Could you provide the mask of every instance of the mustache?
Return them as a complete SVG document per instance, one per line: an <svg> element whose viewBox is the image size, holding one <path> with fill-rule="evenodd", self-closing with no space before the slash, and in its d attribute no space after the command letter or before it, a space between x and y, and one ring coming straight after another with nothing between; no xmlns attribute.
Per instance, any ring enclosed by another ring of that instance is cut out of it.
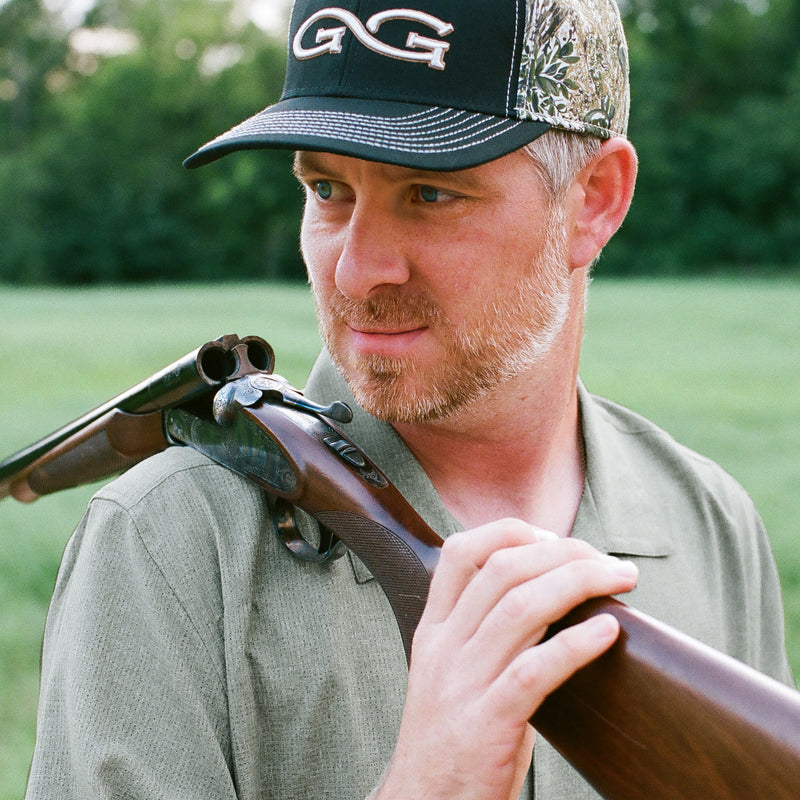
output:
<svg viewBox="0 0 800 800"><path fill-rule="evenodd" d="M386 291L363 300L353 300L337 293L329 298L327 304L327 311L335 319L357 329L381 326L390 328L397 327L428 327L446 322L446 318L440 306L427 293L418 291L412 292Z"/></svg>

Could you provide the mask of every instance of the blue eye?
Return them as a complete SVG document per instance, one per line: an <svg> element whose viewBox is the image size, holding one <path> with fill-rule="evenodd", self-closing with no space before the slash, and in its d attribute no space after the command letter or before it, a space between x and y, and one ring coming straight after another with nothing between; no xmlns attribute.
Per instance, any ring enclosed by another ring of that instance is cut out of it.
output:
<svg viewBox="0 0 800 800"><path fill-rule="evenodd" d="M333 190L330 181L317 181L314 186L315 194L321 199L326 200L331 198Z"/></svg>
<svg viewBox="0 0 800 800"><path fill-rule="evenodd" d="M433 203L437 201L439 196L439 190L431 186L424 185L419 188L420 198L427 203Z"/></svg>

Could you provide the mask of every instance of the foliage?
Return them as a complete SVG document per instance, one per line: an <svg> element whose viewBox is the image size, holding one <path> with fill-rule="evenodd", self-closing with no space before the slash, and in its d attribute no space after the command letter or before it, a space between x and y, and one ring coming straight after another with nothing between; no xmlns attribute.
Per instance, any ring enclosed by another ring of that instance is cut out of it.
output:
<svg viewBox="0 0 800 800"><path fill-rule="evenodd" d="M800 243L800 227L796 223L800 205L800 60L795 34L800 28L800 5L794 0L707 0L699 5L680 0L630 0L626 21L631 57L632 102L630 136L640 155L640 172L634 205L624 227L608 249L604 269L610 272L641 273L703 271L733 266L743 270L763 264L793 266Z"/></svg>
<svg viewBox="0 0 800 800"><path fill-rule="evenodd" d="M19 283L69 283L263 277L302 280L304 273L297 249L298 223L302 199L288 170L290 154L277 152L242 153L192 173L179 165L198 145L274 101L281 92L286 46L255 26L243 13L243 0L98 0L78 26L67 22L44 0L0 1L0 186L0 281ZM777 269L793 269L800 241L800 53L796 46L800 7L796 0L621 0L629 42L632 80L631 138L640 154L640 177L634 205L625 225L607 249L600 269L607 273L642 274L692 272L769 265ZM112 52L82 47L76 33L121 32L136 45Z"/></svg>
<svg viewBox="0 0 800 800"><path fill-rule="evenodd" d="M123 26L137 35L139 46L129 52L106 58L69 49L66 31L61 32L60 46L33 52L41 102L29 100L35 93L24 89L0 107L7 107L0 124L10 135L0 137L0 183L15 189L0 196L0 225L5 232L0 258L0 278L16 282L52 281L67 283L261 277L286 278L304 275L296 244L301 197L289 170L289 154L276 152L222 162L200 174L181 169L180 162L203 142L277 98L283 83L284 48L249 23L233 27L231 2L176 0L168 4L145 0L138 2L101 2L86 21L93 27ZM21 52L29 37L16 20L8 27L0 16L3 53ZM49 15L29 0L10 0L0 14L36 12L41 24ZM59 30L50 23L49 36L56 42ZM63 55L60 63L51 56L54 48Z"/></svg>

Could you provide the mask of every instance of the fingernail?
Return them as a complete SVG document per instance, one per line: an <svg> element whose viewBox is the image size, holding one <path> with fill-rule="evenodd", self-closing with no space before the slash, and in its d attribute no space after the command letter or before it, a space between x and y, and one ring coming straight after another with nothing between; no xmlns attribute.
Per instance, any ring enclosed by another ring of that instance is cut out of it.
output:
<svg viewBox="0 0 800 800"><path fill-rule="evenodd" d="M624 560L616 559L616 563L613 566L615 573L621 577L628 579L629 578L638 578L639 570L635 563L629 560Z"/></svg>
<svg viewBox="0 0 800 800"><path fill-rule="evenodd" d="M587 619L587 624L591 626L592 633L599 639L608 640L615 639L619 631L619 625L616 619L610 614L601 614Z"/></svg>

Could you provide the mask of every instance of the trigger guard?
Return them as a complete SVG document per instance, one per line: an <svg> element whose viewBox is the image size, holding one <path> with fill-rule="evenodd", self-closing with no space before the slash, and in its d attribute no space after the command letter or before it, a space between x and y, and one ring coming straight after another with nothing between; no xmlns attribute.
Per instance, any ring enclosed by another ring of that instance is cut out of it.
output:
<svg viewBox="0 0 800 800"><path fill-rule="evenodd" d="M333 561L341 557L346 551L346 546L327 528L320 523L320 546L316 547L306 540L300 532L295 519L293 506L282 498L274 497L270 503L271 517L274 529L283 544L295 558L306 562L321 564Z"/></svg>

